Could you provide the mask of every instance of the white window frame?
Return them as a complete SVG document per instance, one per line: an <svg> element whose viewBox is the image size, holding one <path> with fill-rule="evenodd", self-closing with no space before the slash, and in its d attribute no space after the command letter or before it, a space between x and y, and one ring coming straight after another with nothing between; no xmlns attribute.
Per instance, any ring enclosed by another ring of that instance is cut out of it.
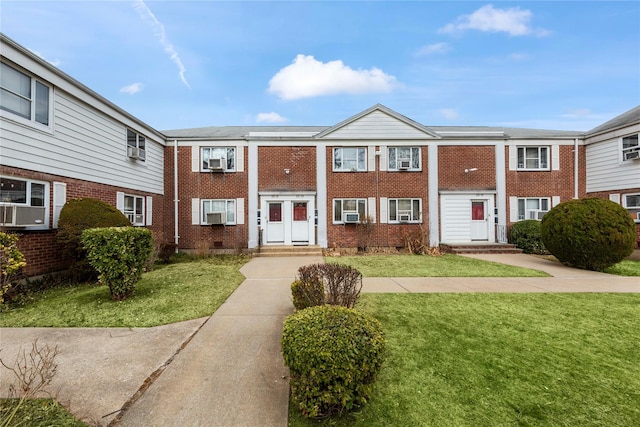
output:
<svg viewBox="0 0 640 427"><path fill-rule="evenodd" d="M388 219L388 223L392 224L417 223L422 223L422 198L388 198L388 208L387 212ZM409 201L411 209L398 209L401 202L405 202ZM410 215L410 219L407 221L401 221L400 219L401 215L406 215ZM414 210L416 201L418 203L417 212ZM395 210L395 219L393 216ZM395 208L391 207L395 204Z"/></svg>
<svg viewBox="0 0 640 427"><path fill-rule="evenodd" d="M396 147L387 147L387 166L389 171L397 171L401 170L416 171L421 171L421 147L417 146L400 146ZM410 167L407 169L401 169L398 167L399 163L399 159L406 159L410 161ZM398 157L397 153L399 149L407 150L408 148L409 152L408 157Z"/></svg>
<svg viewBox="0 0 640 427"><path fill-rule="evenodd" d="M623 207L627 209L640 209L640 193L630 193L628 194L624 194L622 195ZM638 205L632 205L630 206L628 202L628 197L637 197L638 199Z"/></svg>
<svg viewBox="0 0 640 427"><path fill-rule="evenodd" d="M133 226L146 226L146 212L145 205L146 201L144 196L134 195L124 193L122 212L129 220ZM129 209L128 206L128 200L131 204Z"/></svg>
<svg viewBox="0 0 640 427"><path fill-rule="evenodd" d="M52 124L52 87L42 80L23 70L2 61L2 68L7 67L12 70L23 75L30 80L29 95L16 92L4 86L0 83L0 92L4 93L0 98L10 99L12 97L16 97L29 103L29 113L28 118L26 115L14 110L0 104L0 116L6 116L24 123L37 126L50 131ZM38 120L37 115L41 113L38 107L42 102L46 102L44 109L46 116L45 120ZM38 95L46 93L46 99L39 99ZM45 93L39 89L46 89ZM7 97L8 93L10 97Z"/></svg>
<svg viewBox="0 0 640 427"><path fill-rule="evenodd" d="M633 161L633 159L625 160L625 154L632 151L640 151L640 134L631 134L633 135L628 135L624 137L620 138L621 159L624 163L624 161ZM633 139L635 139L635 144L631 145L633 143ZM626 144L629 146L625 147L625 145Z"/></svg>
<svg viewBox="0 0 640 427"><path fill-rule="evenodd" d="M236 225L237 223L236 219L237 215L236 210L236 199L200 199L200 225L207 225L207 213L225 212L226 216L226 220L225 225ZM212 203L224 203L225 210L217 209L214 210L210 209Z"/></svg>
<svg viewBox="0 0 640 427"><path fill-rule="evenodd" d="M225 172L236 172L236 146L214 147L209 146L200 148L200 172L210 172L208 165L208 160L211 158L225 158ZM214 157L210 157L213 151Z"/></svg>
<svg viewBox="0 0 640 427"><path fill-rule="evenodd" d="M516 159L517 163L517 170L524 171L546 171L550 170L550 146L517 146L517 155ZM537 162L537 167L527 167L527 160L533 160ZM527 155L534 151L537 153L535 158ZM547 164L542 167L543 161Z"/></svg>
<svg viewBox="0 0 640 427"><path fill-rule="evenodd" d="M45 209L43 224L28 225L23 227L30 229L48 229L49 225L50 201L50 182L35 180L19 177L0 175L0 182L4 179L6 184L8 180L20 181L25 183L25 202L20 202L6 198L6 191L4 197L0 192L0 205L0 209L5 209L14 206L41 207ZM40 185L42 186L42 205L34 204L33 192L34 194L33 184ZM3 201L1 198L5 198Z"/></svg>
<svg viewBox="0 0 640 427"><path fill-rule="evenodd" d="M367 214L367 198L338 198L333 200L333 214L332 216L333 220L333 224L344 224L345 214L359 213L359 217L361 222ZM346 203L355 204L355 209L344 209ZM341 217L337 218L337 213L340 212L340 216Z"/></svg>
<svg viewBox="0 0 640 427"><path fill-rule="evenodd" d="M126 131L127 137L126 135L127 143L127 151L129 147L133 148L137 148L145 154L141 156L138 160L142 161L146 161L146 139L143 135L127 127Z"/></svg>
<svg viewBox="0 0 640 427"><path fill-rule="evenodd" d="M367 171L367 147L334 147L332 151L333 163L333 172L363 172ZM352 152L355 152L355 156L356 168L348 168L344 166L345 154L348 154L347 161L352 162L354 161ZM342 164L338 166L337 163L337 158L339 158ZM362 165L360 159L362 156ZM339 157L336 153L340 153Z"/></svg>
<svg viewBox="0 0 640 427"><path fill-rule="evenodd" d="M530 212L538 211L547 212L551 209L551 197L528 197L524 198L517 198L518 208L517 220L521 221L529 219L538 219L536 218L530 218ZM538 205L538 209L529 209L527 205L529 201L537 201ZM546 203L547 209L543 209L543 205Z"/></svg>

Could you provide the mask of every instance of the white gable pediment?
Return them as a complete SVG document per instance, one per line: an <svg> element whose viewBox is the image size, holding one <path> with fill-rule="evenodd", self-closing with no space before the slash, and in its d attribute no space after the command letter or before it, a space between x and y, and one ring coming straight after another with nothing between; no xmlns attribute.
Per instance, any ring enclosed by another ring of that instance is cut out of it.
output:
<svg viewBox="0 0 640 427"><path fill-rule="evenodd" d="M401 139L419 139L440 138L435 132L424 126L392 111L381 105L377 105L337 125L332 127L317 135L317 138L328 139L378 139L382 140Z"/></svg>

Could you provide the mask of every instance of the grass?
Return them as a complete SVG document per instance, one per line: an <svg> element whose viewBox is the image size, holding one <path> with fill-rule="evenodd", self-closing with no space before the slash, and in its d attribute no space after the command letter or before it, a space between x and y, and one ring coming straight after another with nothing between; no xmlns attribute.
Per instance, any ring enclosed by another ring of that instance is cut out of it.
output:
<svg viewBox="0 0 640 427"><path fill-rule="evenodd" d="M245 278L238 270L249 259L241 256L222 256L157 266L153 271L145 273L137 284L133 296L124 301L111 301L108 287L91 284L53 288L33 294L27 304L16 305L5 307L0 317L0 327L149 327L209 316L222 304Z"/></svg>
<svg viewBox="0 0 640 427"><path fill-rule="evenodd" d="M450 254L446 254L440 257L434 257L418 255L393 255L359 256L325 257L325 262L346 264L357 269L366 277L549 277L547 273L536 270L496 263Z"/></svg>
<svg viewBox="0 0 640 427"><path fill-rule="evenodd" d="M492 426L497 425L550 426L599 425L623 426L640 425L640 355L637 345L640 340L640 330L637 326L640 294L368 294L362 296L359 307L380 319L387 338L387 358L370 401L357 411L341 418L318 421L305 420L290 407L289 426Z"/></svg>
<svg viewBox="0 0 640 427"><path fill-rule="evenodd" d="M640 276L640 261L632 260L623 260L623 261L605 270L606 273L618 275L623 276Z"/></svg>
<svg viewBox="0 0 640 427"><path fill-rule="evenodd" d="M28 399L24 400L16 399L0 399L0 426L14 426L47 427L51 426L62 427L86 427L86 424L78 420L72 415L61 405L52 399ZM12 415L13 411L16 410L16 406L19 406L16 413Z"/></svg>

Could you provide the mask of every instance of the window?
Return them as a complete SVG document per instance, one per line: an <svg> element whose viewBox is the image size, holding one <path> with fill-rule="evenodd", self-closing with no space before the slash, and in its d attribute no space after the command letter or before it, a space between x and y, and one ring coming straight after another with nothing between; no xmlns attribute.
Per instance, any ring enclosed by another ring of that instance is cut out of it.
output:
<svg viewBox="0 0 640 427"><path fill-rule="evenodd" d="M4 63L0 63L0 86L1 90L0 103L0 109L14 114L27 120L34 121L43 125L49 126L50 104L50 87L38 80Z"/></svg>
<svg viewBox="0 0 640 427"><path fill-rule="evenodd" d="M389 199L389 223L417 223L421 221L421 199Z"/></svg>
<svg viewBox="0 0 640 427"><path fill-rule="evenodd" d="M366 199L334 199L333 206L334 206L334 210L333 223L360 222L366 215Z"/></svg>
<svg viewBox="0 0 640 427"><path fill-rule="evenodd" d="M517 152L518 164L517 168L521 170L549 170L549 147L518 147Z"/></svg>
<svg viewBox="0 0 640 427"><path fill-rule="evenodd" d="M640 209L640 193L636 193L638 194L625 194L623 197L623 206L628 209Z"/></svg>
<svg viewBox="0 0 640 427"><path fill-rule="evenodd" d="M640 159L640 154L639 135L635 134L622 138L622 155L623 161L636 159Z"/></svg>
<svg viewBox="0 0 640 427"><path fill-rule="evenodd" d="M550 198L518 198L518 221L531 219L540 220L549 209L550 203Z"/></svg>
<svg viewBox="0 0 640 427"><path fill-rule="evenodd" d="M139 160L146 161L146 142L144 136L141 135L127 128L127 153L128 157Z"/></svg>
<svg viewBox="0 0 640 427"><path fill-rule="evenodd" d="M420 170L421 168L420 163L420 147L388 147L388 170Z"/></svg>
<svg viewBox="0 0 640 427"><path fill-rule="evenodd" d="M352 148L341 147L333 149L333 171L366 171L366 147L356 147Z"/></svg>
<svg viewBox="0 0 640 427"><path fill-rule="evenodd" d="M222 213L224 221L221 221L226 225L236 225L235 212L235 207L236 199L214 199L212 200L202 200L202 213L201 224L204 225L210 224L207 220L207 213Z"/></svg>
<svg viewBox="0 0 640 427"><path fill-rule="evenodd" d="M126 195L124 197L124 205L123 212L124 214L134 226L145 226L144 205L144 197L140 196Z"/></svg>
<svg viewBox="0 0 640 427"><path fill-rule="evenodd" d="M209 166L209 159L221 159L220 165L226 173L235 171L235 147L203 147L201 150L201 159L202 163L201 168L202 171L209 171L213 170Z"/></svg>
<svg viewBox="0 0 640 427"><path fill-rule="evenodd" d="M11 177L0 177L0 226L47 226L48 221L49 189L49 183L28 180Z"/></svg>

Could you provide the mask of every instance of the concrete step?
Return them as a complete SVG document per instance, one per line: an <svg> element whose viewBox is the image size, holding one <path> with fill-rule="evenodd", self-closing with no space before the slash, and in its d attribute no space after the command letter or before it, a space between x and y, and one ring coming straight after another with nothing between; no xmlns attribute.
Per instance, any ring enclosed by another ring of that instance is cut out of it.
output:
<svg viewBox="0 0 640 427"><path fill-rule="evenodd" d="M276 257L299 256L323 256L322 248L316 245L301 245L299 246L261 246L258 250L254 252L254 256L259 257Z"/></svg>
<svg viewBox="0 0 640 427"><path fill-rule="evenodd" d="M489 244L480 243L478 244L440 244L440 250L446 253L461 254L515 254L522 253L522 249L516 248L515 245L509 244L497 244L499 243Z"/></svg>

